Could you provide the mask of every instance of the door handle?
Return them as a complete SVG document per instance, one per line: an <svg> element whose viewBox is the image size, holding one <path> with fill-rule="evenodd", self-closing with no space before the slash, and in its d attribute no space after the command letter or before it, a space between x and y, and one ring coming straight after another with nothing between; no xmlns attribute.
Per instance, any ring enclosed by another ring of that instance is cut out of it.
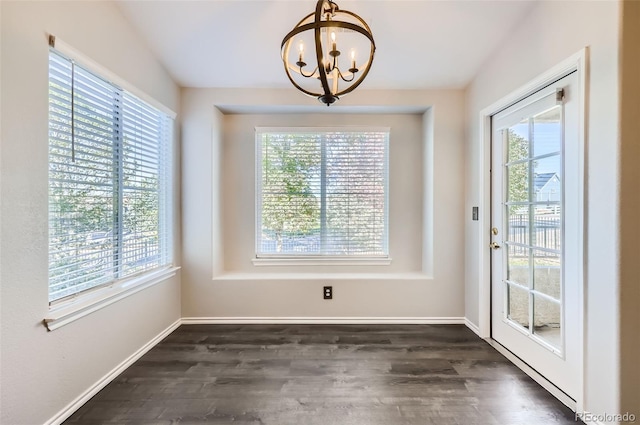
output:
<svg viewBox="0 0 640 425"><path fill-rule="evenodd" d="M493 242L489 244L490 248L496 250L500 248L500 246L497 242Z"/></svg>

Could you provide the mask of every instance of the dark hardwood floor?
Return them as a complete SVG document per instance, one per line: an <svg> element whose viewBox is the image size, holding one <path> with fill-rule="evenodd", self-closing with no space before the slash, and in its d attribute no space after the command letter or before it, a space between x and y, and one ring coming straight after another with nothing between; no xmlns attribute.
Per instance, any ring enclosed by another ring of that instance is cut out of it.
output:
<svg viewBox="0 0 640 425"><path fill-rule="evenodd" d="M65 424L190 424L279 425L516 425L575 424L573 413L486 343L464 326L450 325L183 325L131 366L68 419Z"/></svg>

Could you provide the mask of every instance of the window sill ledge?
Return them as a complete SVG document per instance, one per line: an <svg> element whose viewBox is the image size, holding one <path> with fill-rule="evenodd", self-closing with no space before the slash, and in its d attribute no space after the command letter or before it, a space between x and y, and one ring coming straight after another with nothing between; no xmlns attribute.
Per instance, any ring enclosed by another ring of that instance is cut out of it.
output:
<svg viewBox="0 0 640 425"><path fill-rule="evenodd" d="M264 257L251 259L254 266L314 266L318 265L327 266L387 266L391 264L392 260L388 257L382 257L378 258L374 257L358 258L341 258L303 257L299 258L295 257Z"/></svg>
<svg viewBox="0 0 640 425"><path fill-rule="evenodd" d="M361 273L334 273L320 272L266 273L227 272L213 277L212 281L262 281L266 282L299 281L307 281L318 280L334 282L339 281L364 281L368 282L375 281L432 281L433 277L427 274L420 272L371 273L373 272Z"/></svg>
<svg viewBox="0 0 640 425"><path fill-rule="evenodd" d="M48 316L42 321L48 331L52 331L70 323L120 300L147 288L162 282L176 275L177 270L181 267L170 267L155 271L127 280L119 282L91 293L83 294L54 306L50 310Z"/></svg>

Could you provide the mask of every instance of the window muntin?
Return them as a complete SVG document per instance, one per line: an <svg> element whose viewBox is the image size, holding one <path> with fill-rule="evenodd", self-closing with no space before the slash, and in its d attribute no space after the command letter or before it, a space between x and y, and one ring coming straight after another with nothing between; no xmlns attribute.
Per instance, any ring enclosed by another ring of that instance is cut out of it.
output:
<svg viewBox="0 0 640 425"><path fill-rule="evenodd" d="M293 257L388 257L388 129L317 129L290 128L286 129L257 129L257 202L256 257L261 258L276 256Z"/></svg>
<svg viewBox="0 0 640 425"><path fill-rule="evenodd" d="M173 122L171 118L136 97L83 68L58 52L51 49L49 59L49 301L55 301L147 271L169 265L171 261L171 239L169 233L170 145Z"/></svg>

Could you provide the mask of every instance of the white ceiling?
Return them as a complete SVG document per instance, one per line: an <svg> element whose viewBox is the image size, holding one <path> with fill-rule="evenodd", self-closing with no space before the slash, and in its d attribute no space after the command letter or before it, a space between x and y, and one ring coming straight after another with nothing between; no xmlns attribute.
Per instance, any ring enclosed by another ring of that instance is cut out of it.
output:
<svg viewBox="0 0 640 425"><path fill-rule="evenodd" d="M316 0L272 0L142 1L118 1L119 8L144 38L178 84L184 87L260 87L269 88L290 87L280 56L280 45L283 38L299 20L314 10ZM372 29L377 49L372 69L361 87L372 89L403 89L462 88L470 81L490 55L510 33L530 8L534 0L489 1L485 0L416 0L410 1L388 0L336 0L340 9L352 11L366 20Z"/></svg>

